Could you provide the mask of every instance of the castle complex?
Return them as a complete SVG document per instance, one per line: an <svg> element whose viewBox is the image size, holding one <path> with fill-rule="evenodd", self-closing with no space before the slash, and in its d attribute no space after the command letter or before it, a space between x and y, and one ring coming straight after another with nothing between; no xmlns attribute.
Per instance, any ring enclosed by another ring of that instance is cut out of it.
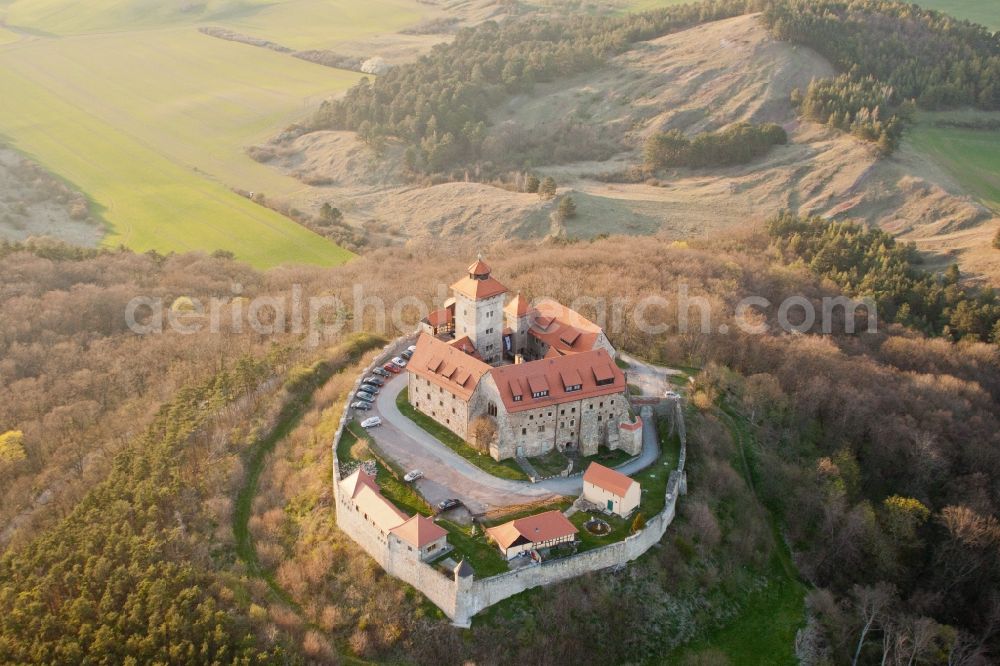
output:
<svg viewBox="0 0 1000 666"><path fill-rule="evenodd" d="M616 353L602 329L579 314L550 299L531 305L519 293L506 304L508 289L491 275L491 268L481 258L467 268L467 275L451 286L454 297L421 323L421 332L408 367L408 398L411 405L462 437L488 449L494 459L541 456L554 449L579 451L583 455L595 455L601 446L638 455L642 444L642 424L629 407L625 377L614 361Z"/></svg>

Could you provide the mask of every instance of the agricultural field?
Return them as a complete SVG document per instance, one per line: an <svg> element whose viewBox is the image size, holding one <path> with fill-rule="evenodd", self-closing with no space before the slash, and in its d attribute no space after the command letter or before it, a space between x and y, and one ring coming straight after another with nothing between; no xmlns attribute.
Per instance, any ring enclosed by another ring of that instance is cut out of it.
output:
<svg viewBox="0 0 1000 666"><path fill-rule="evenodd" d="M966 191L1000 214L1000 130L942 126L938 124L945 114L923 114L920 120L907 134L906 140L916 152L930 160L945 171ZM1000 123L1000 114L989 114L996 116L995 122Z"/></svg>
<svg viewBox="0 0 1000 666"><path fill-rule="evenodd" d="M290 196L303 185L252 160L244 153L247 146L265 140L286 125L309 114L325 98L351 87L361 75L305 62L285 54L210 37L196 31L199 25L220 25L302 48L333 46L340 40L360 39L381 31L393 31L421 19L422 6L412 0L375 0L362 5L349 0L285 2L211 2L186 12L173 3L127 2L70 3L59 0L19 0L0 8L0 82L6 102L0 107L0 138L85 193L108 227L105 246L124 245L137 250L179 251L227 249L259 268L290 262L332 265L346 261L352 254L284 217L235 194L232 189L264 193L269 198Z"/></svg>
<svg viewBox="0 0 1000 666"><path fill-rule="evenodd" d="M937 10L951 15L957 18L964 19L982 24L995 31L1000 29L1000 5L994 0L920 0L915 3L925 8Z"/></svg>

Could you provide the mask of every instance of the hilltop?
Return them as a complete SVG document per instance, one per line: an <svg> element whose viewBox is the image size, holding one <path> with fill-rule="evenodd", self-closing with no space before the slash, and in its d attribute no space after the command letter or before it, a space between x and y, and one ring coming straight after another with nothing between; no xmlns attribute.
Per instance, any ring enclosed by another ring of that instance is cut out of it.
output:
<svg viewBox="0 0 1000 666"><path fill-rule="evenodd" d="M875 148L846 134L799 118L789 99L792 90L833 74L833 67L813 50L773 39L755 14L712 22L637 44L596 71L533 87L530 92L514 95L492 112L485 145L528 150L551 139L560 147L533 171L556 178L560 193L574 196L579 214L562 226L548 218L556 206L531 195L477 182L416 185L404 181L399 170L403 149L390 141L381 160L351 132L303 131L268 144L270 164L312 186L299 194L295 204L316 207L326 200L337 201L354 225L374 220L391 221L404 238L543 238L553 233L584 238L606 233L653 234L679 239L758 223L781 209L862 220L917 242L924 251L943 253L942 262L960 258L966 271L992 271L991 265L963 252L987 244L1000 220L990 210L971 199L947 174L920 158L906 142L892 158L880 159ZM738 122L779 123L788 133L789 141L758 160L738 167L672 170L663 179L631 182L621 174L642 161L642 142L653 133L676 128L689 135L724 128ZM481 211L472 227L469 210Z"/></svg>

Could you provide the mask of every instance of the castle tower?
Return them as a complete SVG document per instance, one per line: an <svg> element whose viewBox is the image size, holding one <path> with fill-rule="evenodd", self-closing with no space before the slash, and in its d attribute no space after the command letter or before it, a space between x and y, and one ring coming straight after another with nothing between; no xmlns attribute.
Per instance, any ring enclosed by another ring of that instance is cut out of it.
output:
<svg viewBox="0 0 1000 666"><path fill-rule="evenodd" d="M456 340L468 337L484 361L488 363L498 363L502 356L503 307L507 288L491 276L491 268L480 258L468 267L466 276L451 286L455 299L455 336Z"/></svg>
<svg viewBox="0 0 1000 666"><path fill-rule="evenodd" d="M522 355L526 352L528 341L528 332L531 325L532 311L527 299L519 293L504 307L506 329L510 329L512 340L512 348L510 352L512 356Z"/></svg>

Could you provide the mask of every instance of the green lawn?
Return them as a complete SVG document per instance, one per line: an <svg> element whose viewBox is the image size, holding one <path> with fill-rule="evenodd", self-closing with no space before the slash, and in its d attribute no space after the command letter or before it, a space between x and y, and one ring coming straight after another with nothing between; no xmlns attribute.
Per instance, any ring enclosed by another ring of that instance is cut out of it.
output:
<svg viewBox="0 0 1000 666"><path fill-rule="evenodd" d="M630 460L633 456L626 452L620 449L610 450L603 446L601 446L596 454L589 456L581 457L577 462L577 466L574 467L574 471L586 471L591 462L596 462L604 466L614 468Z"/></svg>
<svg viewBox="0 0 1000 666"><path fill-rule="evenodd" d="M568 467L569 461L563 453L555 449L544 455L533 458L529 458L529 461L538 473L544 477L554 476L559 474Z"/></svg>
<svg viewBox="0 0 1000 666"><path fill-rule="evenodd" d="M1000 131L935 126L938 121L953 119L974 120L978 118L1000 122L1000 113L959 115L951 114L920 114L918 121L905 135L904 143L922 156L932 161L945 171L970 194L1000 214Z"/></svg>
<svg viewBox="0 0 1000 666"><path fill-rule="evenodd" d="M482 578L502 573L508 570L508 565L506 560L495 545L488 543L485 536L480 529L475 537L471 536L471 527L463 526L448 520L441 520L437 523L449 532L448 542L454 547L456 552L451 557L457 561L462 557L466 559L475 572L476 577Z"/></svg>
<svg viewBox="0 0 1000 666"><path fill-rule="evenodd" d="M576 552L582 552L623 540L631 533L631 520L624 519L616 516L602 514L597 517L609 523L612 528L610 534L598 536L590 533L583 525L591 519L591 514L584 512L577 512L569 519L579 530L577 538L582 542Z"/></svg>
<svg viewBox="0 0 1000 666"><path fill-rule="evenodd" d="M479 453L470 445L448 429L431 418L419 412L408 403L408 389L404 389L397 397L396 402L400 412L455 452L473 464L496 477L513 480L528 480L527 476L513 460L496 461L488 455Z"/></svg>
<svg viewBox="0 0 1000 666"><path fill-rule="evenodd" d="M680 441L676 435L669 435L669 425L665 418L658 425L661 450L660 455L656 462L637 474L633 475L634 479L640 483L642 492L639 510L647 517L655 515L665 507L665 493L671 470L675 470L679 459Z"/></svg>

